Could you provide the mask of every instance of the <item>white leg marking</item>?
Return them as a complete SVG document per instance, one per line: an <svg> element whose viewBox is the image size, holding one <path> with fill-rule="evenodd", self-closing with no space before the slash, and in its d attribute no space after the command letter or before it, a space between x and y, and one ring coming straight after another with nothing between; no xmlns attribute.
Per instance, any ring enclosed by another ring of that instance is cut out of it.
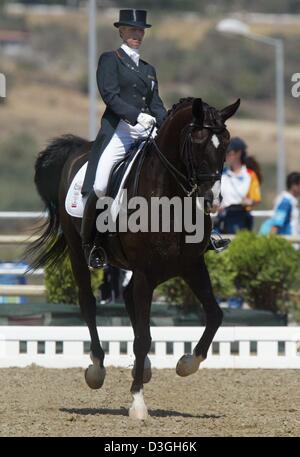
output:
<svg viewBox="0 0 300 457"><path fill-rule="evenodd" d="M148 411L145 402L144 403L143 389L140 390L140 391L132 395L134 400L132 405L129 411L129 416L134 419L142 420L146 420L148 416Z"/></svg>

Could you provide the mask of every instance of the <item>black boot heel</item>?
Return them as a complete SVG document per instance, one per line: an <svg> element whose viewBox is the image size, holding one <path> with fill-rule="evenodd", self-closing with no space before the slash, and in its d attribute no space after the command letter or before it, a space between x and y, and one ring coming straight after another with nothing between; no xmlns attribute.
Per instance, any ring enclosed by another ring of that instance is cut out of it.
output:
<svg viewBox="0 0 300 457"><path fill-rule="evenodd" d="M207 250L213 250L217 253L223 252L224 250L228 248L230 243L231 243L231 240L227 238L222 238L220 234L218 232L214 231L213 232L210 237L210 242L207 248ZM212 236L214 235L218 237L217 239Z"/></svg>

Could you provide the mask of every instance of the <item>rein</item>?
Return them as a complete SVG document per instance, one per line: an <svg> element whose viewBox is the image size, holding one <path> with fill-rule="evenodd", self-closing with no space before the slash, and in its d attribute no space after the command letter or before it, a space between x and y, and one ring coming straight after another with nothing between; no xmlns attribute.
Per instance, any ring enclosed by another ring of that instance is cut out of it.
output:
<svg viewBox="0 0 300 457"><path fill-rule="evenodd" d="M160 150L155 140L153 139L152 138L151 142L154 146L158 156L163 164L164 164L166 168L174 178L176 182L181 188L187 196L191 196L195 191L197 187L197 185L195 189L193 187L190 191L184 186L190 184L188 178L175 167L164 155ZM181 182L184 181L184 184Z"/></svg>

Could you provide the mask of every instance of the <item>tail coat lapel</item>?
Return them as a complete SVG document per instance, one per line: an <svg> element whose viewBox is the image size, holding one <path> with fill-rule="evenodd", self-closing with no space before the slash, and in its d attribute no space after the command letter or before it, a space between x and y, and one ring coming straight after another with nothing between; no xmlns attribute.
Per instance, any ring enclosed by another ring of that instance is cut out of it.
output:
<svg viewBox="0 0 300 457"><path fill-rule="evenodd" d="M116 54L119 59L122 63L124 65L128 68L136 73L144 82L147 86L151 85L151 82L145 73L142 71L140 69L134 62L126 53L122 48L118 48L116 52ZM140 66L143 66L142 62L140 62Z"/></svg>

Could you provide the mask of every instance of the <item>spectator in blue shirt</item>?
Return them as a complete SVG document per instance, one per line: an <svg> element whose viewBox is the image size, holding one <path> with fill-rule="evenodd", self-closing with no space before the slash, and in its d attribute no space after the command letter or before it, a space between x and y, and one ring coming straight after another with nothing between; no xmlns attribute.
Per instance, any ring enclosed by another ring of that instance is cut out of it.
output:
<svg viewBox="0 0 300 457"><path fill-rule="evenodd" d="M269 219L263 223L260 229L260 234L266 235L271 233L275 233L283 235L299 235L299 218L298 199L300 196L300 172L292 172L287 177L287 190L279 194L275 203L274 213L271 219Z"/></svg>

